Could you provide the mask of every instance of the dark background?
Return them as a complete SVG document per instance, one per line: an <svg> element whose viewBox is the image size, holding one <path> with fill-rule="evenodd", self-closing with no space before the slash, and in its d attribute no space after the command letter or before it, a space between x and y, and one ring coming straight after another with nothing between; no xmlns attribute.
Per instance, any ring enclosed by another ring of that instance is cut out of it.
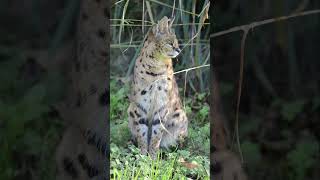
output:
<svg viewBox="0 0 320 180"><path fill-rule="evenodd" d="M319 120L320 110L320 61L319 57L320 45L320 13L301 17L257 27L249 31L246 41L245 50L245 60L239 122L239 135L244 161L244 167L250 179L272 179L315 180L320 178L319 156L320 124ZM290 14L297 11L313 10L320 7L320 1L314 0L262 0L258 1L240 0L226 0L222 1L215 1L210 12L211 33L215 33L233 27L267 19ZM230 147L233 151L238 152L233 137L240 64L240 45L243 32L239 31L211 39L211 69L214 73L220 86L221 96L224 112L227 117L231 140Z"/></svg>
<svg viewBox="0 0 320 180"><path fill-rule="evenodd" d="M49 0L2 0L0 3L0 180L15 179L46 179L48 180L55 179L55 158L54 154L58 143L62 136L64 128L66 123L61 119L53 106L63 99L63 95L66 85L66 80L64 76L65 69L63 67L64 62L71 59L71 52L69 47L76 31L75 28L76 17L80 1L76 0L57 0L53 1Z"/></svg>

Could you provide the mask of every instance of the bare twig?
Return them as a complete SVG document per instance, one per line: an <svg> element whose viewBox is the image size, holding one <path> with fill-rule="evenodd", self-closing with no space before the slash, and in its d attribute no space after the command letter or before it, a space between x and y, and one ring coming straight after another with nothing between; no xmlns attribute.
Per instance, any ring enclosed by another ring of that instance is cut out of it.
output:
<svg viewBox="0 0 320 180"><path fill-rule="evenodd" d="M320 13L320 9L315 9L317 10L304 11L299 13L295 13L291 15L278 17L276 18L269 19L261 21L257 21L246 25L237 26L226 30L211 34L210 37L210 38L214 38L220 36L234 32L243 30L244 29L248 29L246 28L252 29L258 26L260 26L272 23L289 19L296 17L309 15L313 14L317 14Z"/></svg>
<svg viewBox="0 0 320 180"><path fill-rule="evenodd" d="M197 69L205 67L209 67L210 65L211 64L207 64L203 65L197 66L190 68L189 68L179 71L172 73L175 74L182 73L183 72L187 72L191 70Z"/></svg>

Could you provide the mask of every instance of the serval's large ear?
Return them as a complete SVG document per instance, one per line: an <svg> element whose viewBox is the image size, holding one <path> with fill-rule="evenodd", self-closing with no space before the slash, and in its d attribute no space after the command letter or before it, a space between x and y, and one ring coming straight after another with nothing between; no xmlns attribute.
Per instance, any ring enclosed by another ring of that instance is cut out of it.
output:
<svg viewBox="0 0 320 180"><path fill-rule="evenodd" d="M170 33L170 29L172 28L169 28L170 24L170 19L169 19L165 16L153 27L152 31L155 37L159 39L160 38L164 35Z"/></svg>
<svg viewBox="0 0 320 180"><path fill-rule="evenodd" d="M159 32L159 28L158 24L154 25L152 28L152 32L153 34L156 38L159 37L160 33Z"/></svg>

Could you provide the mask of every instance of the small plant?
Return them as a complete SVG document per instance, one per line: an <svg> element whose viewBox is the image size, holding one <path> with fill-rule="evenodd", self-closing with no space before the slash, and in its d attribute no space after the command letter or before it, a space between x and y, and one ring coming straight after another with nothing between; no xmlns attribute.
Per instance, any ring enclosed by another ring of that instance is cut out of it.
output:
<svg viewBox="0 0 320 180"><path fill-rule="evenodd" d="M298 143L295 148L287 154L288 164L289 168L293 170L293 172L289 174L290 179L295 180L301 180L305 179L306 175L308 169L315 165L316 161L316 155L319 154L319 144L317 141L305 140L303 141Z"/></svg>
<svg viewBox="0 0 320 180"><path fill-rule="evenodd" d="M191 156L190 152L184 150L180 150L176 152L168 153L165 154L166 157L163 157L162 153L158 153L158 157L153 161L149 156L141 155L139 149L131 145L129 145L128 149L123 149L118 147L114 144L111 144L111 178L116 180L121 179L138 179L145 178L153 180L186 179L191 177L197 179L209 179L209 160L207 157L199 156Z"/></svg>

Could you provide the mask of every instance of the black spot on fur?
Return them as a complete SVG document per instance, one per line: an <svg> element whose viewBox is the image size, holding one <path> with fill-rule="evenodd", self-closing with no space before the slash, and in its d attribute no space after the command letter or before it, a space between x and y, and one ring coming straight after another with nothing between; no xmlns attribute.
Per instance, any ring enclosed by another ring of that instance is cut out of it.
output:
<svg viewBox="0 0 320 180"><path fill-rule="evenodd" d="M135 117L133 113L133 112L130 111L129 113L132 118L136 118Z"/></svg>
<svg viewBox="0 0 320 180"><path fill-rule="evenodd" d="M78 173L73 164L72 160L66 157L63 160L63 165L64 169L67 173L68 174L74 179L78 178Z"/></svg>
<svg viewBox="0 0 320 180"><path fill-rule="evenodd" d="M155 76L163 75L165 73L163 72L164 73L159 73L157 74L152 72L146 71L147 76L148 75Z"/></svg>
<svg viewBox="0 0 320 180"><path fill-rule="evenodd" d="M139 103L137 103L137 107L146 114L147 114L147 112L145 108Z"/></svg>
<svg viewBox="0 0 320 180"><path fill-rule="evenodd" d="M172 79L169 77L166 79L170 81Z"/></svg>
<svg viewBox="0 0 320 180"><path fill-rule="evenodd" d="M152 84L149 88L150 91L153 87L153 86Z"/></svg>
<svg viewBox="0 0 320 180"><path fill-rule="evenodd" d="M142 90L144 91L141 91L141 95L145 95L147 91L146 90Z"/></svg>
<svg viewBox="0 0 320 180"><path fill-rule="evenodd" d="M161 91L162 87L161 89L161 86L158 86L158 90Z"/></svg>
<svg viewBox="0 0 320 180"><path fill-rule="evenodd" d="M145 132L143 132L142 136L145 136Z"/></svg>
<svg viewBox="0 0 320 180"><path fill-rule="evenodd" d="M98 37L103 38L105 38L106 33L103 29L99 29L97 33Z"/></svg>
<svg viewBox="0 0 320 180"><path fill-rule="evenodd" d="M210 168L212 174L215 175L219 174L222 170L222 168L221 163L217 162L213 164L212 164Z"/></svg>
<svg viewBox="0 0 320 180"><path fill-rule="evenodd" d="M134 112L137 116L139 118L142 116L135 110Z"/></svg>
<svg viewBox="0 0 320 180"><path fill-rule="evenodd" d="M139 124L143 124L147 125L147 120L145 118L142 118L139 120Z"/></svg>
<svg viewBox="0 0 320 180"><path fill-rule="evenodd" d="M175 113L173 116L173 118L178 117L179 117L180 113Z"/></svg>
<svg viewBox="0 0 320 180"><path fill-rule="evenodd" d="M160 120L158 119L157 119L153 121L152 124L153 125L155 125L160 124Z"/></svg>
<svg viewBox="0 0 320 180"><path fill-rule="evenodd" d="M78 156L78 160L83 167L84 165L85 164L87 159L84 153L80 153Z"/></svg>
<svg viewBox="0 0 320 180"><path fill-rule="evenodd" d="M109 154L109 152L107 148L108 146L107 147L108 144L107 143L103 143L100 148L100 149L104 156L108 156Z"/></svg>
<svg viewBox="0 0 320 180"><path fill-rule="evenodd" d="M139 72L142 74L143 74L143 71Z"/></svg>
<svg viewBox="0 0 320 180"><path fill-rule="evenodd" d="M108 55L109 54L105 51L101 51L101 53L100 53L102 57L107 57Z"/></svg>
<svg viewBox="0 0 320 180"><path fill-rule="evenodd" d="M95 144L96 136L97 136L96 133L92 133L94 134L90 134L87 138L87 143L90 144Z"/></svg>
<svg viewBox="0 0 320 180"><path fill-rule="evenodd" d="M84 156L86 155L82 153L78 155L78 160L80 163L83 169L86 169L87 173L87 175L91 178L97 175L99 174L97 173L99 173L97 169L91 165L90 164L86 156Z"/></svg>
<svg viewBox="0 0 320 180"><path fill-rule="evenodd" d="M157 134L156 130L153 131L155 135Z"/></svg>
<svg viewBox="0 0 320 180"><path fill-rule="evenodd" d="M84 102L83 96L79 91L77 95L76 106L78 107L82 106Z"/></svg>
<svg viewBox="0 0 320 180"><path fill-rule="evenodd" d="M92 166L88 166L87 171L87 175L91 178L98 175L99 173L98 169Z"/></svg>
<svg viewBox="0 0 320 180"><path fill-rule="evenodd" d="M109 103L109 91L107 90L106 89L104 93L100 95L99 100L99 104L103 106L107 106Z"/></svg>
<svg viewBox="0 0 320 180"><path fill-rule="evenodd" d="M104 15L105 17L110 17L109 10L107 7L105 8L104 9ZM109 19L110 18L108 18L108 19Z"/></svg>
<svg viewBox="0 0 320 180"><path fill-rule="evenodd" d="M100 152L105 156L108 155L107 143L105 143L103 142L101 137L99 137L96 133L91 131L92 130L87 130L84 135L85 136L87 140L87 144L92 145L94 145L98 150Z"/></svg>
<svg viewBox="0 0 320 180"><path fill-rule="evenodd" d="M216 146L212 145L211 146L211 150L209 151L214 152L216 152L217 148L216 150Z"/></svg>
<svg viewBox="0 0 320 180"><path fill-rule="evenodd" d="M82 13L81 17L82 17L83 20L87 20L88 19L88 15L86 13Z"/></svg>
<svg viewBox="0 0 320 180"><path fill-rule="evenodd" d="M89 90L89 91L91 95L96 93L97 91L97 87L93 84L91 84Z"/></svg>

